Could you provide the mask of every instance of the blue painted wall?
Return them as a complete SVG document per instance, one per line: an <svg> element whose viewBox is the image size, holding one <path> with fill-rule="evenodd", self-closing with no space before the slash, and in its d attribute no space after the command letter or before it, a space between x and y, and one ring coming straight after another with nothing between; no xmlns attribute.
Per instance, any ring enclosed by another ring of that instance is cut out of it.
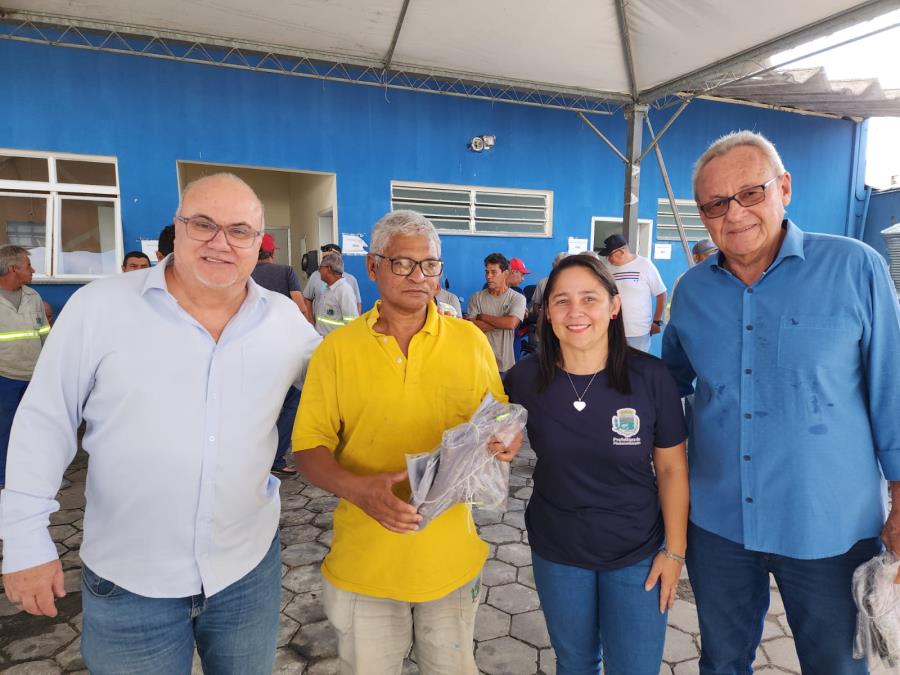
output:
<svg viewBox="0 0 900 675"><path fill-rule="evenodd" d="M879 192L873 192L870 199L863 240L877 250L888 260L888 254L885 241L881 231L900 221L900 189L895 189Z"/></svg>
<svg viewBox="0 0 900 675"><path fill-rule="evenodd" d="M336 172L340 229L364 232L389 209L389 186L391 179L554 190L554 235L552 239L453 236L443 237L448 274L456 292L465 296L482 286L482 257L495 249L525 259L537 278L546 274L555 253L566 248L568 236L589 237L591 216L621 216L624 171L620 162L573 113L265 74L137 57L3 41L0 46L6 104L0 112L0 147L118 156L125 249L137 248L139 238L155 238L177 203L176 161L183 160ZM766 134L778 147L794 179L795 198L788 213L806 229L835 233L847 233L852 194L857 188L853 159L859 131L853 123L707 101L694 101L664 137L662 147L677 198L691 197L690 175L693 162L711 140L736 128L750 128ZM640 217L655 219L657 199L666 195L652 152L647 158L642 175ZM625 122L621 114L594 117L595 124L620 148L625 145ZM676 242L672 260L658 263L667 286L687 267ZM477 155L465 149L469 137L495 133L498 143L492 151ZM362 258L349 258L348 269L359 277L366 306L375 299L375 287L364 278ZM39 290L58 308L73 288L45 285ZM662 127L671 110L651 114L655 129Z"/></svg>

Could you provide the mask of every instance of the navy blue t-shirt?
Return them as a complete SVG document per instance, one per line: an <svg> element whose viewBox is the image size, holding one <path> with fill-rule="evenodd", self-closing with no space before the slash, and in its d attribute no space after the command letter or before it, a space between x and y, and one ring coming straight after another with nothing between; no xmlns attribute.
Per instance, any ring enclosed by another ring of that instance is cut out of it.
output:
<svg viewBox="0 0 900 675"><path fill-rule="evenodd" d="M264 288L284 295L290 298L290 292L295 291L300 292L301 288L299 280L293 268L287 265L272 263L265 263L261 262L256 265L251 275L254 281Z"/></svg>
<svg viewBox="0 0 900 675"><path fill-rule="evenodd" d="M572 404L577 399L566 373L560 369L553 383L542 393L538 392L539 363L536 357L528 356L508 371L504 383L510 400L528 409L527 435L537 456L533 492L525 515L530 544L541 557L554 562L597 570L612 570L635 564L658 550L663 541L664 531L652 459L653 447L671 447L684 441L687 435L680 399L674 381L662 361L652 356L631 351L629 370L632 393L626 396L609 388L605 371L600 371L583 397L586 407L579 412ZM580 395L586 388L591 376L571 375L572 382Z"/></svg>

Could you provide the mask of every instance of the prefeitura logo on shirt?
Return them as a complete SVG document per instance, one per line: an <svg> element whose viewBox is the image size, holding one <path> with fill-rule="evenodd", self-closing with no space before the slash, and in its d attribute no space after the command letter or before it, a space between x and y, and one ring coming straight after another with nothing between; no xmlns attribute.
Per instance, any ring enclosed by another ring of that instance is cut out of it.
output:
<svg viewBox="0 0 900 675"><path fill-rule="evenodd" d="M613 445L641 445L641 439L636 437L640 429L640 419L635 409L631 408L623 408L617 410L615 415L612 418L612 431L619 436L613 436Z"/></svg>

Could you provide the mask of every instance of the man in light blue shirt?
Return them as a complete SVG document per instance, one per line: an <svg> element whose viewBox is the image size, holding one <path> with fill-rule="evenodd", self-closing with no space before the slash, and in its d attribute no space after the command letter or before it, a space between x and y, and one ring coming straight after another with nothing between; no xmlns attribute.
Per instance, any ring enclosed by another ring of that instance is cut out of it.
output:
<svg viewBox="0 0 900 675"><path fill-rule="evenodd" d="M268 474L277 439L276 421L289 386L300 387L310 355L321 339L289 299L258 287L249 277L256 263L264 222L261 202L245 183L233 175L220 174L198 180L186 188L175 218L175 252L154 268L93 282L75 293L57 322L13 423L8 481L0 502L0 534L4 542L4 587L10 600L31 614L56 616L54 597L64 596L62 568L47 528L63 472L76 452L76 430L82 419L87 423L82 445L90 455L82 547L83 657L91 673L189 673L195 643L206 672L270 673L274 662L280 593L279 482ZM155 364L135 379L133 370L144 362Z"/></svg>
<svg viewBox="0 0 900 675"><path fill-rule="evenodd" d="M663 355L684 394L691 393L696 378L692 432L689 447L692 504L688 548L688 568L697 601L702 637L701 673L750 673L769 600L769 574L774 575L784 602L803 672L817 675L866 673L865 662L851 659L856 610L850 593L852 570L880 551L879 532L891 549L900 554L900 511L892 511L885 524L884 481L900 481L900 314L883 258L865 244L848 238L803 232L784 215L791 198L791 178L771 142L746 130L718 139L698 161L693 185L702 220L721 253L688 270L678 287L663 343ZM900 508L900 483L891 482L895 508Z"/></svg>

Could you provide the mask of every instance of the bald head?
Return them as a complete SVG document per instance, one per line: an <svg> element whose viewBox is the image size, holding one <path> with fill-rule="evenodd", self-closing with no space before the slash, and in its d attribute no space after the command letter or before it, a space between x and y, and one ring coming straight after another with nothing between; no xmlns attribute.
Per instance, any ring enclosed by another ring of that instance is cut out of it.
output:
<svg viewBox="0 0 900 675"><path fill-rule="evenodd" d="M226 191L232 194L233 198L237 201L248 199L254 204L258 215L258 221L252 224L260 230L265 229L264 216L264 207L253 189L243 180L232 173L222 172L199 178L187 184L181 194L176 215L183 215L182 208L192 192L205 187L215 187L220 192Z"/></svg>

